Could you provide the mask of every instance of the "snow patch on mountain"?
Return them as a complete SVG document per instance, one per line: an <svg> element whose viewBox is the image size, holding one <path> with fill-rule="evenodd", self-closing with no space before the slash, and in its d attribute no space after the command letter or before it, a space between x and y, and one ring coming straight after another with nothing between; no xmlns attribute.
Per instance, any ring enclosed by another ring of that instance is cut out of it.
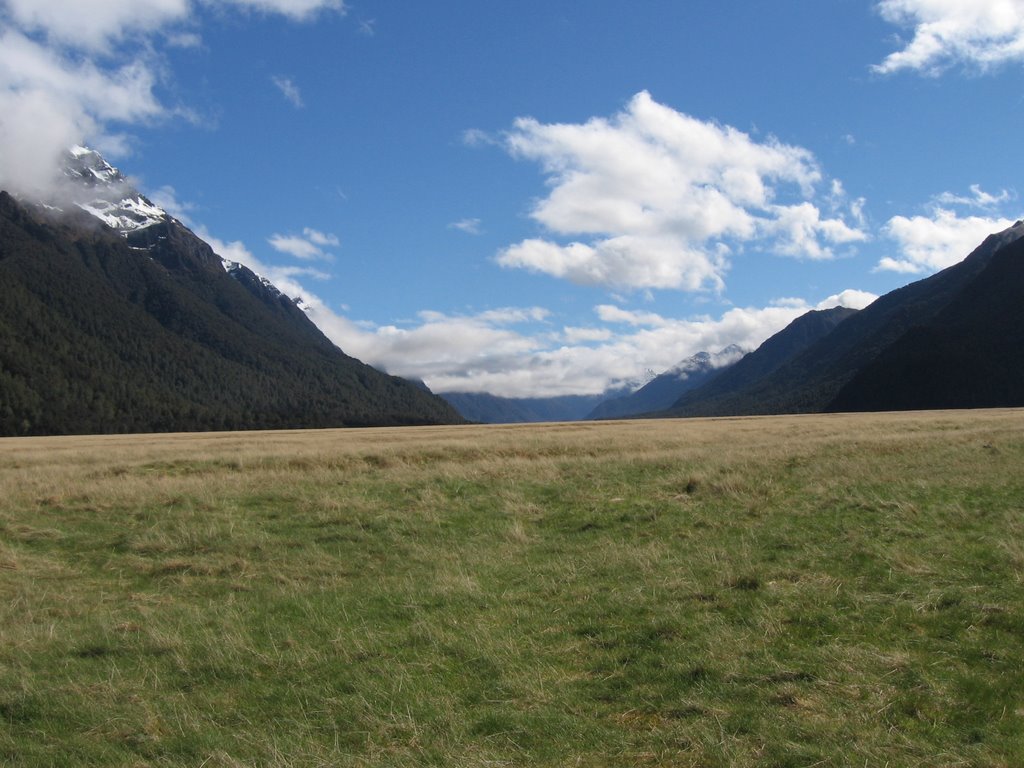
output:
<svg viewBox="0 0 1024 768"><path fill-rule="evenodd" d="M85 202L77 202L78 207L100 219L108 226L118 231L125 236L130 232L145 228L164 221L167 216L166 212L141 195L130 197L115 201L100 198Z"/></svg>
<svg viewBox="0 0 1024 768"><path fill-rule="evenodd" d="M70 203L94 216L126 238L131 234L158 224L173 223L184 226L163 209L141 194L119 170L110 164L97 152L85 146L77 145L69 149L65 162L64 173L68 181L66 195ZM267 278L253 271L241 263L221 257L221 263L226 273L239 281L248 282L247 273L253 275L272 298L283 297L292 302L301 310L308 313L312 308L302 299L288 297ZM133 250L146 251L150 248L133 246ZM57 206L46 206L58 210Z"/></svg>
<svg viewBox="0 0 1024 768"><path fill-rule="evenodd" d="M69 150L64 167L64 175L70 182L71 203L94 216L123 235L158 224L170 218L166 212L142 195L120 171L108 163L99 153L84 146L76 145Z"/></svg>

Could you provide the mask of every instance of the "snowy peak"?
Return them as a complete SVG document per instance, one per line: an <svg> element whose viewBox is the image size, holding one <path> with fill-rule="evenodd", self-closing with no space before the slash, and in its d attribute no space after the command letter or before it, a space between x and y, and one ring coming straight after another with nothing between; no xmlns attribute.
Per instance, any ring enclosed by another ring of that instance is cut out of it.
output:
<svg viewBox="0 0 1024 768"><path fill-rule="evenodd" d="M98 152L83 146L76 145L68 151L69 157L65 163L64 172L66 176L77 181L86 186L93 187L98 185L106 187L117 184L126 184L127 180L119 171L108 163Z"/></svg>
<svg viewBox="0 0 1024 768"><path fill-rule="evenodd" d="M68 183L64 196L71 204L92 215L127 239L132 247L168 264L179 264L183 252L191 253L194 263L202 264L204 268L222 266L225 272L265 300L271 303L283 301L292 304L308 315L311 308L305 301L286 296L267 278L254 272L245 265L217 256L209 246L184 225L139 192L128 179L97 152L85 146L75 146L69 149L65 160L64 173ZM165 247L169 240L178 242L178 247L171 248L172 254L168 254Z"/></svg>
<svg viewBox="0 0 1024 768"><path fill-rule="evenodd" d="M74 146L68 152L64 167L64 175L71 183L71 197L73 204L101 220L108 226L124 235L164 222L170 218L166 212L142 195L118 169L110 165L99 153L84 146Z"/></svg>
<svg viewBox="0 0 1024 768"><path fill-rule="evenodd" d="M744 356L745 351L733 343L716 353L710 353L705 351L699 352L679 363L667 371L662 376L673 377L680 380L685 380L695 373L703 373L730 365Z"/></svg>

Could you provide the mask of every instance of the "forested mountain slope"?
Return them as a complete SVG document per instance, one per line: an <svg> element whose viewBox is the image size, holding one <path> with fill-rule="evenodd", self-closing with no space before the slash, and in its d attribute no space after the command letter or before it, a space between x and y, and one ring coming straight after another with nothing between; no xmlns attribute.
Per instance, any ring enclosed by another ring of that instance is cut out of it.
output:
<svg viewBox="0 0 1024 768"><path fill-rule="evenodd" d="M0 433L10 435L351 426L458 422L462 419L442 400L399 378L386 375L344 354L323 335L294 302L241 265L224 263L204 242L166 214L131 231L118 230L74 205L59 213L40 205L26 205L0 192Z"/></svg>

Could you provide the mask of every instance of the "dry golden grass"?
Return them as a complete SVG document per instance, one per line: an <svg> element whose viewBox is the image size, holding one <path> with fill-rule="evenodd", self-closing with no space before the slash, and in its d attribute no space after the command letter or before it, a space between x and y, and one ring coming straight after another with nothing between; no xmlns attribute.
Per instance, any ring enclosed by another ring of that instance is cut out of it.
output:
<svg viewBox="0 0 1024 768"><path fill-rule="evenodd" d="M442 428L3 439L0 448L0 764L207 765L1015 765L1024 760L1024 410L1006 410Z"/></svg>

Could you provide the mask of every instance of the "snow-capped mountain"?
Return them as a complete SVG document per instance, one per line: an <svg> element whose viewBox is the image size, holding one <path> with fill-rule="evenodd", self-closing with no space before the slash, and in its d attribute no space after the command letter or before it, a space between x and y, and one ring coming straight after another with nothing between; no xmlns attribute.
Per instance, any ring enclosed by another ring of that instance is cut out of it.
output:
<svg viewBox="0 0 1024 768"><path fill-rule="evenodd" d="M70 182L64 190L73 205L93 216L129 240L130 245L137 250L152 251L168 234L161 229L169 227L184 229L194 236L184 225L141 193L125 175L94 150L77 144L69 150L64 163L64 176ZM283 299L292 303L301 310L308 312L309 307L301 297L289 297L278 289L269 278L251 271L246 265L217 256L217 262L224 271L250 288L257 284L271 301ZM159 230L155 232L143 232L150 229Z"/></svg>
<svg viewBox="0 0 1024 768"><path fill-rule="evenodd" d="M290 299L246 266L223 259L190 229L140 193L130 180L93 151L78 146L67 154L64 183L46 199L23 199L0 189L0 327L5 329L0 350L0 435L170 431L449 423L463 420L448 404L413 383L380 372L343 353L313 323L300 302Z"/></svg>
<svg viewBox="0 0 1024 768"><path fill-rule="evenodd" d="M64 167L65 177L73 182L69 187L73 204L96 217L123 235L161 223L171 218L165 211L140 193L120 171L111 165L98 153L86 147L74 146L69 150Z"/></svg>
<svg viewBox="0 0 1024 768"><path fill-rule="evenodd" d="M679 363L663 373L652 378L643 386L626 396L606 400L593 409L587 418L596 419L624 418L668 408L685 392L708 381L721 371L734 364L744 356L745 352L736 345L730 345L715 353L699 352Z"/></svg>

